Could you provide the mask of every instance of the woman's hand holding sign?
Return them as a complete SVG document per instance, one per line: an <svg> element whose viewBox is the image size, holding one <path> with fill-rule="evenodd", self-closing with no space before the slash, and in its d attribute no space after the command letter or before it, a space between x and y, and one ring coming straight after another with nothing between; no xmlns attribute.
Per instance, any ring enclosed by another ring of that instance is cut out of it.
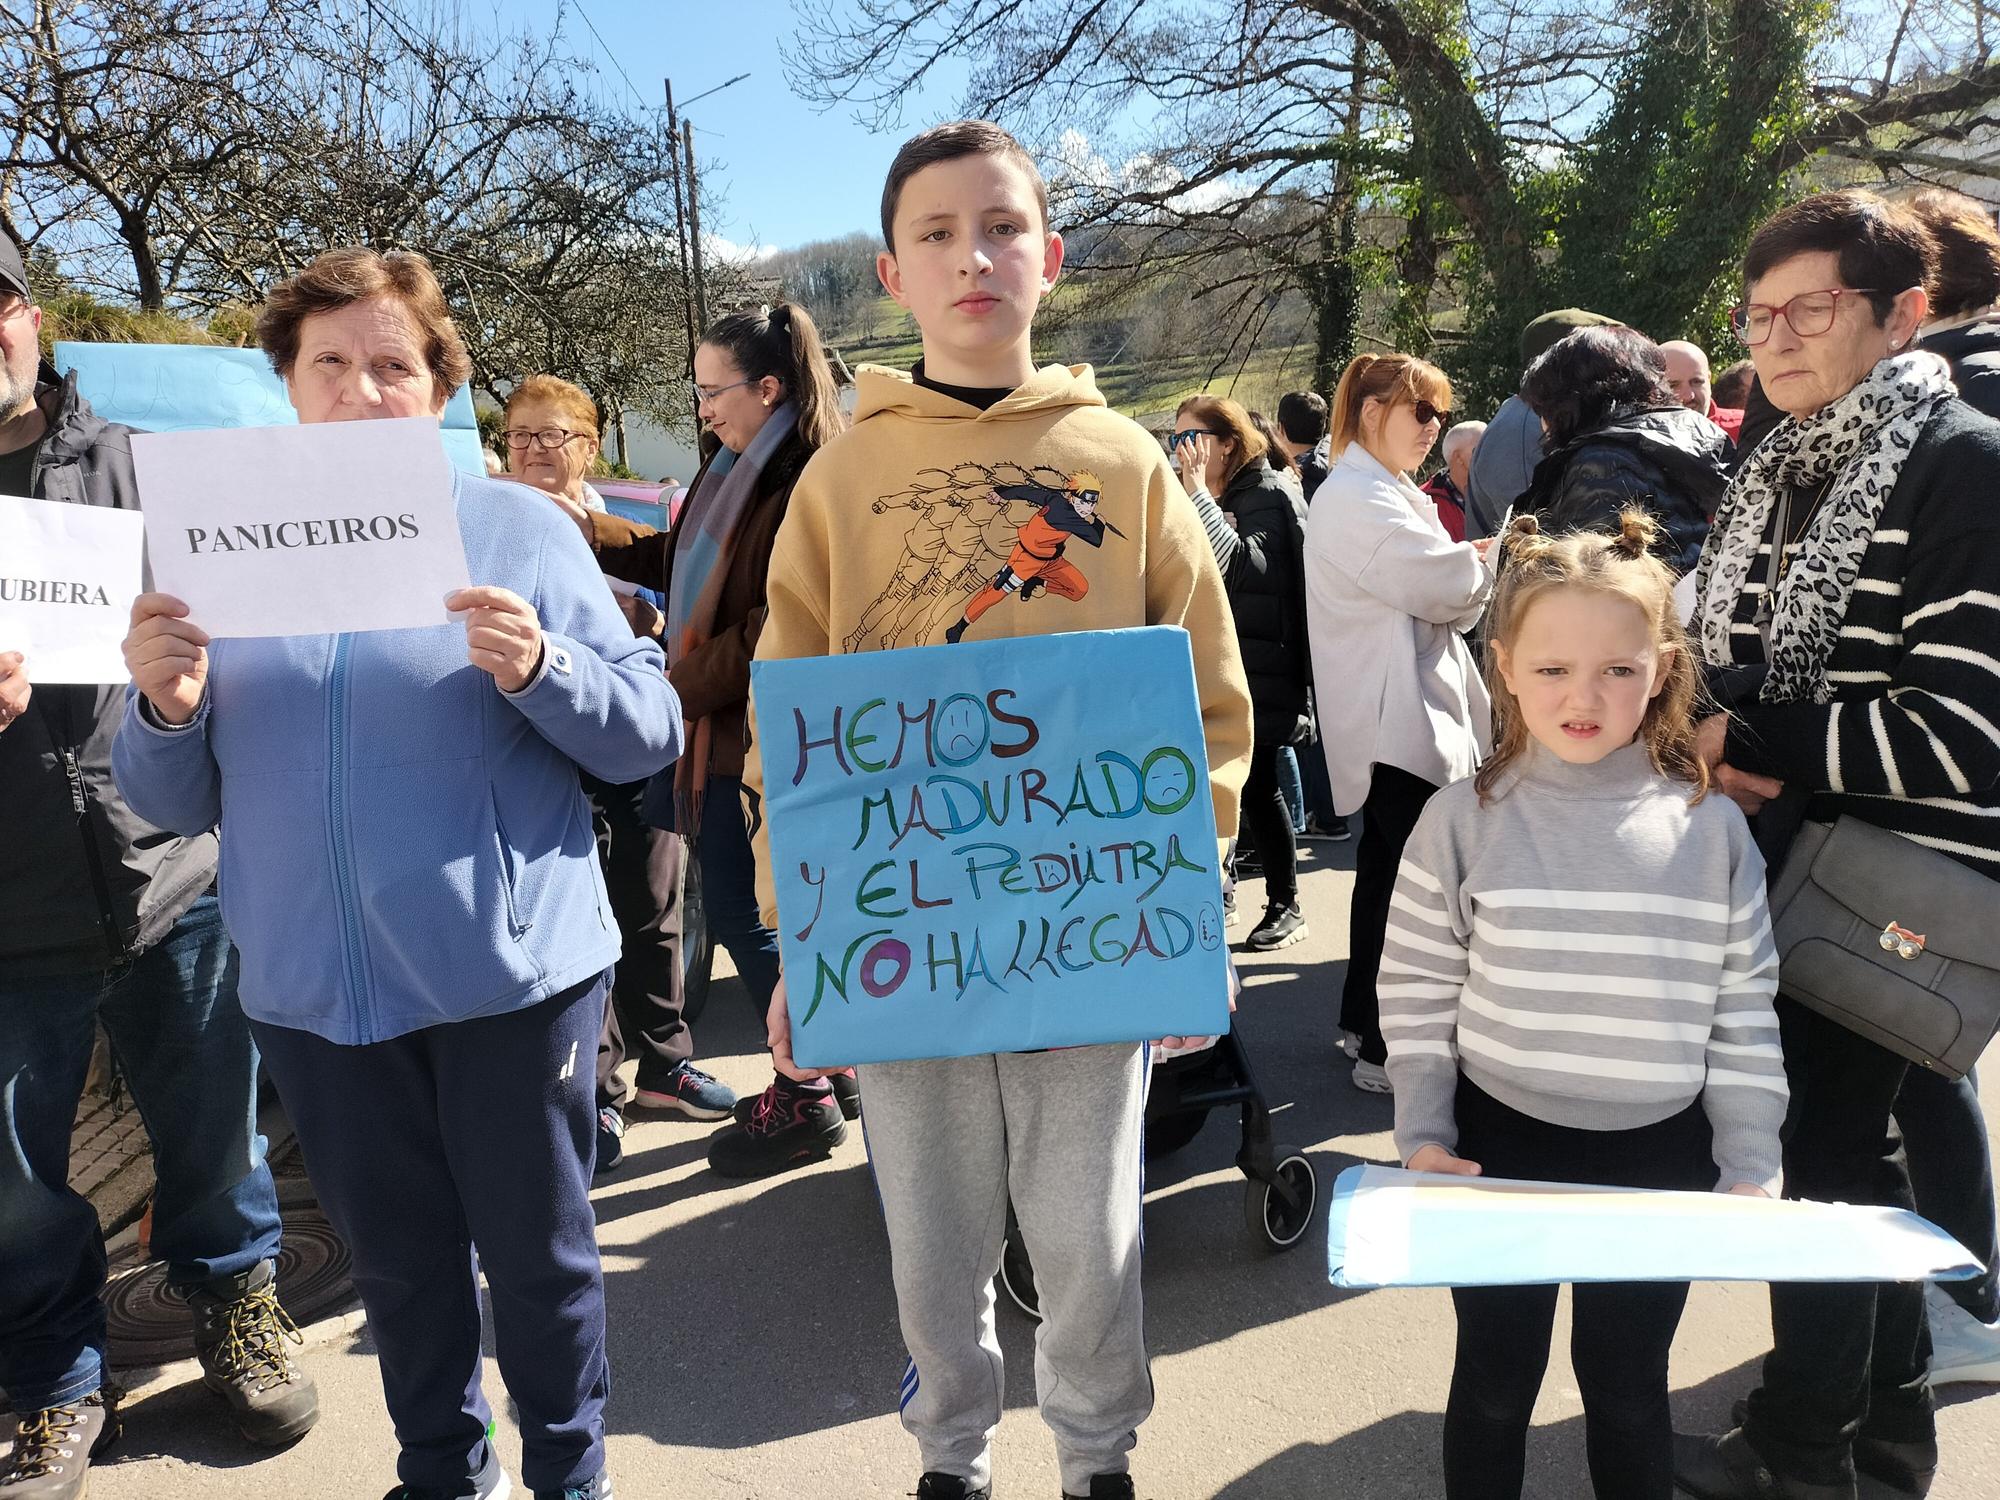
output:
<svg viewBox="0 0 2000 1500"><path fill-rule="evenodd" d="M453 613L464 612L469 661L491 675L503 692L518 692L532 680L541 663L543 639L536 610L525 599L507 589L494 586L477 586L448 593L443 603Z"/></svg>
<svg viewBox="0 0 2000 1500"><path fill-rule="evenodd" d="M163 593L141 593L134 601L131 612L131 626L123 645L124 660L133 682L162 722L176 727L192 720L203 697L209 662L207 647L210 637L186 618L189 607L179 599Z"/></svg>

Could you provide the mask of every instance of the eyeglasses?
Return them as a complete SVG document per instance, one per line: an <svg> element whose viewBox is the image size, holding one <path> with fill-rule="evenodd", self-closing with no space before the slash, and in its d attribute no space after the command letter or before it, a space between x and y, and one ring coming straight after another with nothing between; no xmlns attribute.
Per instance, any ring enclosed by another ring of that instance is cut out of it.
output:
<svg viewBox="0 0 2000 1500"><path fill-rule="evenodd" d="M708 403L721 394L734 389L755 385L758 381L746 379L726 385L707 387L696 381L690 381L690 389L698 403Z"/></svg>
<svg viewBox="0 0 2000 1500"><path fill-rule="evenodd" d="M1449 421L1451 413L1448 409L1439 408L1426 400L1418 400L1413 405L1413 412L1420 426L1425 426L1434 423L1442 425Z"/></svg>
<svg viewBox="0 0 2000 1500"><path fill-rule="evenodd" d="M1836 318L1839 299L1844 296L1869 295L1874 289L1832 288L1798 294L1781 305L1750 303L1737 306L1730 313L1731 329L1746 347L1759 347L1768 340L1779 317L1783 317L1796 335L1806 338L1822 335L1830 330Z"/></svg>
<svg viewBox="0 0 2000 1500"><path fill-rule="evenodd" d="M535 431L516 429L505 430L501 435L511 449L519 451L527 449L531 443L544 450L555 450L563 448L570 441L588 434L555 428L548 428Z"/></svg>
<svg viewBox="0 0 2000 1500"><path fill-rule="evenodd" d="M1220 433L1210 429L1183 429L1172 433L1170 439L1170 448L1177 448L1184 444L1191 444L1200 436L1209 436L1213 438L1228 437L1227 433Z"/></svg>

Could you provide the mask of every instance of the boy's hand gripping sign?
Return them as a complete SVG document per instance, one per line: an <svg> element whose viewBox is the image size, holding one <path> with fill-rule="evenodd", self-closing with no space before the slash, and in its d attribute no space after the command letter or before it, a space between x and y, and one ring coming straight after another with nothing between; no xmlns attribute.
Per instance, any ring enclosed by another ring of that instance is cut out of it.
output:
<svg viewBox="0 0 2000 1500"><path fill-rule="evenodd" d="M1160 626L752 664L752 674L795 1059L807 1066L968 1055L1222 1032L1228 1028L1226 950L1216 833L1189 641L1184 631Z"/></svg>

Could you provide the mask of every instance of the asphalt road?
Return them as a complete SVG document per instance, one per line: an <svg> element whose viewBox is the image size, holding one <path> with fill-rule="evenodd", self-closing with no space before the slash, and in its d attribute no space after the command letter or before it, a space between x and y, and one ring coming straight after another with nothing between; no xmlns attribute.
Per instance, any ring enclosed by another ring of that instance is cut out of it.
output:
<svg viewBox="0 0 2000 1500"><path fill-rule="evenodd" d="M735 1500L781 1496L890 1497L914 1490L917 1452L894 1417L902 1365L883 1232L857 1128L829 1163L758 1185L728 1184L705 1170L706 1126L637 1117L627 1138L627 1165L596 1193L611 1321L610 1453L619 1496ZM1444 1291L1336 1292L1326 1280L1322 1223L1292 1252L1274 1256L1246 1232L1235 1121L1216 1114L1191 1147L1149 1171L1146 1254L1147 1324L1159 1401L1133 1458L1140 1495L1156 1500L1427 1497L1441 1494L1437 1453L1454 1326ZM365 1326L356 1314L314 1326L307 1357L323 1391L321 1425L291 1450L270 1456L244 1450L183 1364L156 1373L136 1388L122 1445L92 1476L95 1500L379 1495L393 1484L395 1449ZM1356 1093L1334 1048L1352 845L1308 844L1302 885L1312 937L1283 953L1248 960L1239 1026L1285 1141L1309 1151L1324 1191L1347 1164L1390 1158L1390 1101ZM1748 1389L1768 1339L1767 1297L1760 1286L1696 1286L1674 1353L1675 1416L1682 1427L1720 1429L1732 1401ZM1032 1406L1032 1325L1002 1303L1009 1411L996 1440L996 1494L1054 1499L1060 1491L1049 1440ZM1940 1419L1945 1464L1934 1500L1988 1500L2000 1485L2000 1387L1950 1387ZM1586 1497L1581 1412L1560 1326L1531 1441L1527 1493L1538 1500ZM703 1063L743 1091L769 1078L746 996L733 978L720 985L697 1035ZM489 1343L488 1379L510 1468L520 1453Z"/></svg>

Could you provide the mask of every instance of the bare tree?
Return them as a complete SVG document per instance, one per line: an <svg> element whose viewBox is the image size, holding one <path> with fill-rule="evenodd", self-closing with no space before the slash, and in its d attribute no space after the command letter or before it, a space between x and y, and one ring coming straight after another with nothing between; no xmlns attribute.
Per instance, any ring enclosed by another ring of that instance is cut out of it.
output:
<svg viewBox="0 0 2000 1500"><path fill-rule="evenodd" d="M1342 353L1360 263L1449 281L1484 345L1457 356L1486 390L1510 383L1514 331L1574 277L1564 264L1570 237L1629 278L1658 276L1684 248L1651 304L1662 320L1690 320L1787 169L1830 149L1913 160L1921 139L1961 139L2000 90L2000 72L1986 61L1987 0L1908 0L1887 16L1854 0L1832 15L1808 0L1671 0L1641 8L1588 0L1471 0L1452 6L1392 0L795 0L801 30L790 77L807 98L883 123L895 120L947 59L975 58L961 107L1011 123L1068 182L1067 221L1111 229L1123 258L1101 266L1116 276L1171 275L1199 295L1237 298L1247 321L1258 304L1256 276L1295 284L1314 302L1320 378ZM1434 288L1400 286L1396 326L1411 332ZM1390 215L1408 227L1404 243L1374 246L1359 226ZM1654 236L1618 234L1636 212ZM1598 225L1587 222L1593 196L1605 205ZM1698 248L1675 231L1703 229Z"/></svg>

